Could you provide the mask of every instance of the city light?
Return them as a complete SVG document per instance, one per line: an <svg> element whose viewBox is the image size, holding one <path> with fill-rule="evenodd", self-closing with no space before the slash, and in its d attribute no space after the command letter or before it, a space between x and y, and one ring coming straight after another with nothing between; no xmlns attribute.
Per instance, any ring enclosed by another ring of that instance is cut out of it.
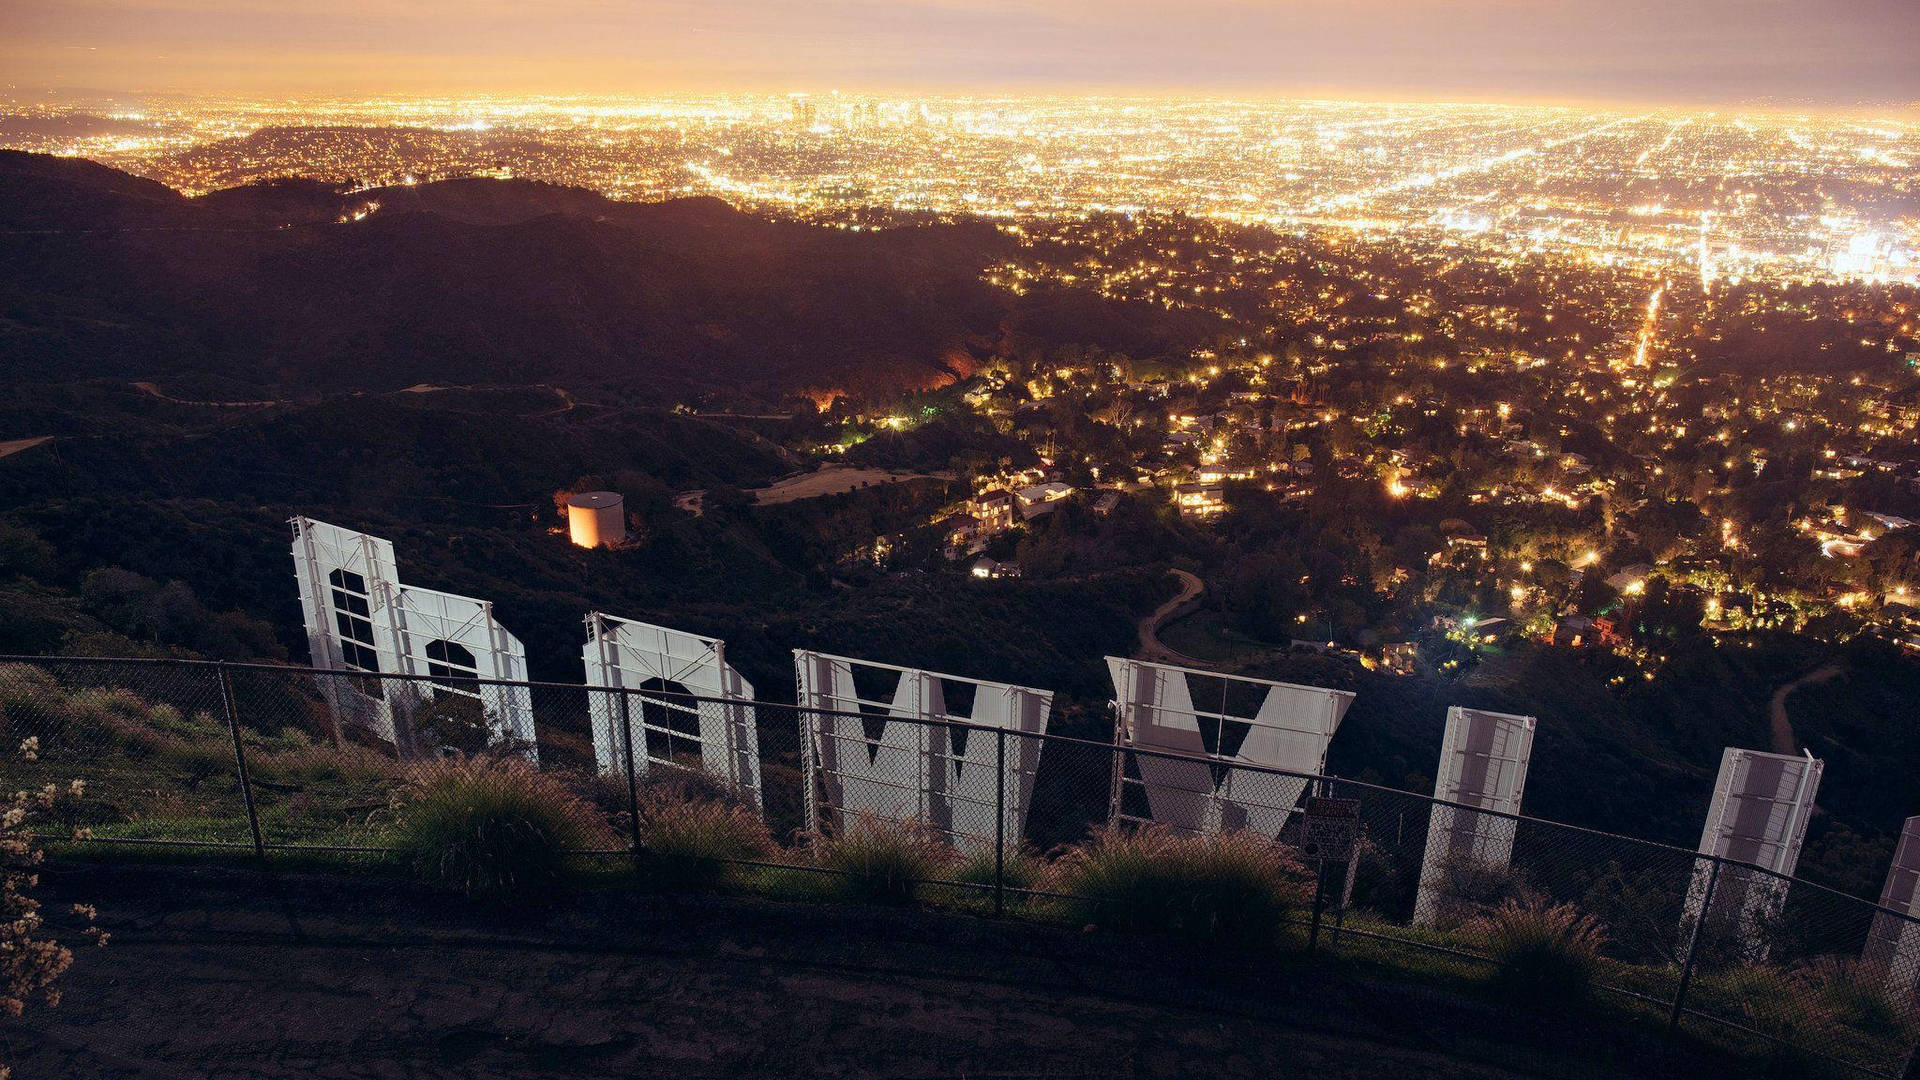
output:
<svg viewBox="0 0 1920 1080"><path fill-rule="evenodd" d="M886 226L888 215L962 215L1007 223L1098 214L1176 213L1235 225L1322 229L1371 241L1426 240L1510 258L1560 257L1590 265L1694 276L1709 290L1721 281L1798 280L1920 281L1920 239L1911 220L1837 207L1821 190L1896 191L1920 155L1913 127L1894 120L1870 133L1846 118L1337 101L1136 100L1123 108L1098 98L735 94L634 97L294 99L164 98L124 112L114 135L17 134L7 146L94 159L196 193L272 177L302 174L368 189L456 176L508 176L590 188L624 201L711 194L766 213L822 220L855 230ZM1669 281L1662 276L1644 297L1642 331L1620 363L1631 370L1653 366ZM1633 198L1620 176L1656 177L1673 191L1653 200ZM1745 197L1778 181L1773 200ZM55 110L38 103L19 107L37 117ZM1245 153L1252 132L1266 152Z"/></svg>

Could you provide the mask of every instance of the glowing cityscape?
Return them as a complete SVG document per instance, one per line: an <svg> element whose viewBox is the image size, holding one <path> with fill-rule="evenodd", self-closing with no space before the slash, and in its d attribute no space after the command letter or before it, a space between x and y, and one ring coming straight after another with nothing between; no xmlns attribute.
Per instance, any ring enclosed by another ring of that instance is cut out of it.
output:
<svg viewBox="0 0 1920 1080"><path fill-rule="evenodd" d="M831 93L627 99L160 100L17 107L0 127L13 147L96 160L195 194L289 176L327 182L344 201L339 227L356 228L411 185L475 176L587 188L624 202L715 196L751 213L857 231L965 221L988 222L1002 239L980 279L1014 296L1083 294L1188 320L1210 344L1154 358L1086 350L1036 358L1005 348L933 383L928 400L905 404L870 386L818 385L804 394L822 413L812 455L833 464L876 435L898 436L956 413L1025 445L1027 466L971 469L964 497L927 514L951 561L979 578L1019 574L1008 538L1077 494L1109 508L1126 493L1152 493L1197 523L1219 523L1236 502L1341 503L1363 488L1444 529L1443 543L1314 583L1303 622L1344 611L1345 632L1441 619L1471 644L1475 620L1495 616L1537 638L1604 639L1654 671L1660 650L1561 624L1579 606L1582 573L1623 542L1650 562L1608 568L1613 590L1637 597L1651 571L1698 594L1700 623L1720 631L1804 627L1823 618L1920 646L1906 547L1900 493L1920 485L1909 448L1920 423L1920 346L1910 285L1920 281L1919 130L1908 119L1471 105L1070 97L888 98ZM900 571L914 546L907 535L871 536L846 558ZM1783 478L1807 495L1788 512L1762 493Z"/></svg>
<svg viewBox="0 0 1920 1080"><path fill-rule="evenodd" d="M291 174L371 187L460 176L512 177L589 188L625 201L711 194L753 211L873 228L907 217L973 215L1008 221L1151 213L1429 246L1471 256L1568 259L1689 274L1707 282L1736 279L1913 281L1920 278L1920 213L1913 202L1920 133L1910 119L1773 113L1611 112L1524 106L1071 97L876 97L826 94L588 98L271 101L176 99L16 105L0 119L0 146L90 158L195 193Z"/></svg>
<svg viewBox="0 0 1920 1080"><path fill-rule="evenodd" d="M1317 1080L1920 1076L1920 0L16 0L0 25L0 791L0 1079L61 1076L1002 1077L1258 1080L1307 1068Z"/></svg>

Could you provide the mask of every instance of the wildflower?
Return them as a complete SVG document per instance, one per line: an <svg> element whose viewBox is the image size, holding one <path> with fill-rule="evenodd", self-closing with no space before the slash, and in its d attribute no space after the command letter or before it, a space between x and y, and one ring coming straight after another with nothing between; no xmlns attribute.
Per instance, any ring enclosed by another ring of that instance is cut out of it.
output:
<svg viewBox="0 0 1920 1080"><path fill-rule="evenodd" d="M49 782L36 791L17 790L10 798L0 798L0 1015L18 1017L31 1001L57 1004L61 995L54 984L71 965L72 953L63 943L40 936L46 930L39 903L31 894L40 884L35 868L44 861L31 830L36 816L50 812L63 792L61 786ZM92 924L98 916L94 907L75 904L71 911L89 923L80 934L97 946L106 944L108 934ZM19 752L27 761L37 760L39 745L38 737L28 737L19 744ZM84 782L74 779L63 789L76 798L84 793ZM0 1080L6 1080L8 1073L0 1066ZM78 838L88 831L75 830Z"/></svg>

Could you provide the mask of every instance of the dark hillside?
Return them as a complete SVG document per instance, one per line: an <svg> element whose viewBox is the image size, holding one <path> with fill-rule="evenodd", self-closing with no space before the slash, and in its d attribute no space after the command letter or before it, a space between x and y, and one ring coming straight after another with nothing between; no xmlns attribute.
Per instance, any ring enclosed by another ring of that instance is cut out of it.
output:
<svg viewBox="0 0 1920 1080"><path fill-rule="evenodd" d="M321 180L278 179L188 199L161 185L80 160L0 152L0 367L28 381L99 377L231 385L242 398L348 389L393 390L417 383L560 382L571 387L612 386L665 403L700 396L763 400L833 391L880 395L944 385L995 355L1087 344L1149 358L1184 354L1218 335L1218 323L1198 313L1051 289L1020 297L987 283L982 273L1009 254L1011 240L987 224L930 224L862 232L756 218L709 197L627 204L584 190L528 181L473 178L361 190Z"/></svg>
<svg viewBox="0 0 1920 1080"><path fill-rule="evenodd" d="M551 379L649 388L663 397L707 390L784 392L856 386L877 391L942 383L999 333L1005 299L978 278L1002 240L987 227L941 226L864 234L759 221L710 200L617 205L588 192L515 181L467 180L349 195L317 183L280 181L187 201L164 187L83 162L7 153L0 166L0 364L32 380L107 375L135 378L217 374L274 388L399 388L416 382Z"/></svg>
<svg viewBox="0 0 1920 1080"><path fill-rule="evenodd" d="M0 229L9 230L43 230L98 229L187 223L193 217L191 203L167 187L86 160L0 150Z"/></svg>

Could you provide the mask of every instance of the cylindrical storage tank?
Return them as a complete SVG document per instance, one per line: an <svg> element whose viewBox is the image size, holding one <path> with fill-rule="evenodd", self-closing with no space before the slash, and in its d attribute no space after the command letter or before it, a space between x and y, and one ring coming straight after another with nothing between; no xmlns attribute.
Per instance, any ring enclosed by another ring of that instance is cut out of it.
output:
<svg viewBox="0 0 1920 1080"><path fill-rule="evenodd" d="M619 543L625 539L624 503L621 494L605 491L594 491L575 494L568 500L568 516L571 541L579 546L588 548Z"/></svg>

